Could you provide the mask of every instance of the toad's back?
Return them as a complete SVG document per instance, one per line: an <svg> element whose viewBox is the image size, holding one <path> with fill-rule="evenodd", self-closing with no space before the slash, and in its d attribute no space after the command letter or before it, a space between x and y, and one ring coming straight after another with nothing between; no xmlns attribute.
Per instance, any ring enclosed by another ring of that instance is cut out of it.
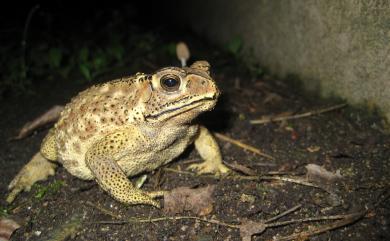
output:
<svg viewBox="0 0 390 241"><path fill-rule="evenodd" d="M82 92L71 101L65 108L55 126L55 140L57 147L57 151L58 161L62 163L72 174L81 178L88 179L92 178L90 172L85 163L85 154L90 146L95 142L104 136L118 129L130 124L141 120L142 116L142 110L137 105L142 87L136 76L113 81L100 85L94 86Z"/></svg>

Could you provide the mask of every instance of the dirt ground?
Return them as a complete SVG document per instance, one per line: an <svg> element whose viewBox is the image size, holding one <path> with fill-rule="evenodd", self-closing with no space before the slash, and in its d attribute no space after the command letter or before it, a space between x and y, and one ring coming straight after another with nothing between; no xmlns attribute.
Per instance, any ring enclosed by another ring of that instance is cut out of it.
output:
<svg viewBox="0 0 390 241"><path fill-rule="evenodd" d="M12 205L6 205L7 185L18 171L38 149L49 127L38 130L32 135L20 141L9 141L25 123L33 119L54 105L67 103L69 99L90 84L67 81L61 81L37 87L37 94L31 96L9 97L1 104L0 115L0 203L3 216L14 219L22 225L13 235L11 240L200 240L241 240L239 228L223 224L240 225L249 221L262 222L296 206L297 210L278 219L280 221L339 215L361 212L361 216L355 220L341 219L346 221L345 225L340 225L340 219L312 222L300 222L267 228L263 233L252 236L252 240L268 240L297 233L302 233L298 240L305 240L311 231L323 229L337 223L341 227L322 232L309 240L390 240L389 222L390 138L385 132L380 117L348 106L336 110L301 118L255 125L249 121L263 116L281 114L290 115L320 110L343 102L339 100L323 99L303 93L298 86L265 75L256 78L246 73L239 64L228 55L212 54L214 47L206 45L195 37L189 36L189 42L195 52L195 56L210 60L213 67L213 75L223 93L216 109L203 115L199 118L209 129L258 148L275 159L269 159L218 138L225 162L237 170L241 178L225 177L218 179L206 175L197 176L185 171L187 166L200 158L192 146L175 161L149 174L143 190L169 190L184 186L196 188L214 184L215 189L212 195L212 212L202 218L209 220L219 220L219 224L190 219L131 222L132 218L154 219L173 215L149 206L128 206L114 200L100 189L95 183L77 179L60 167L54 176L32 188L31 192L20 194ZM318 164L340 178L334 182L325 183L307 179L306 164ZM152 63L138 65L143 72L154 68L177 62L158 60ZM123 74L123 69L113 69L111 73L114 77ZM309 186L306 182L294 183L290 179L316 183L317 187ZM185 211L175 216L197 216L189 211ZM244 178L250 176L275 177L268 179ZM99 78L106 81L109 76Z"/></svg>

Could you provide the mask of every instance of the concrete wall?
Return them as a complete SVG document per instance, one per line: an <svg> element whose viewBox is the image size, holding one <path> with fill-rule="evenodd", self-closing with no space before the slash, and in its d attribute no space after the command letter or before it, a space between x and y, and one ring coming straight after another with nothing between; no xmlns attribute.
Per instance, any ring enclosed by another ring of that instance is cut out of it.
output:
<svg viewBox="0 0 390 241"><path fill-rule="evenodd" d="M247 50L252 49L260 64L268 68L273 73L283 78L291 74L298 76L309 90L318 90L325 96L334 95L343 97L353 104L365 104L369 106L378 105L390 121L390 0L215 0L191 0L175 2L180 6L180 19L190 24L195 31L206 36L214 43L225 44L233 38L238 36L242 39Z"/></svg>

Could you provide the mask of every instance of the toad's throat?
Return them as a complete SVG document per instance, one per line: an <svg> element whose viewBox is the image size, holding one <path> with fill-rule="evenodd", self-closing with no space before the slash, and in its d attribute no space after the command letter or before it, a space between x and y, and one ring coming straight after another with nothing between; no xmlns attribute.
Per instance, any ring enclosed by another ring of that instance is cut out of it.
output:
<svg viewBox="0 0 390 241"><path fill-rule="evenodd" d="M169 114L173 112L178 112L173 116L186 112L195 108L202 105L202 102L212 101L216 99L211 97L205 97L207 98L200 99L189 103L175 108L165 110L161 112L156 114L151 114L144 117L147 119L156 119L164 115L165 115Z"/></svg>

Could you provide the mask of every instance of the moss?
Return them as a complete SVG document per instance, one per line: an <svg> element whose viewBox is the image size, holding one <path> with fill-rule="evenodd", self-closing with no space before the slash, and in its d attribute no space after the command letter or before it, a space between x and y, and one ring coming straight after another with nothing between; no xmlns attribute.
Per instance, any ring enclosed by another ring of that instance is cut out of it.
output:
<svg viewBox="0 0 390 241"><path fill-rule="evenodd" d="M46 195L50 195L54 194L58 192L63 185L64 187L64 182L60 180L55 180L55 181L51 183L46 186L40 184L36 184L34 185L36 189L35 196L35 198L40 199L44 198Z"/></svg>

